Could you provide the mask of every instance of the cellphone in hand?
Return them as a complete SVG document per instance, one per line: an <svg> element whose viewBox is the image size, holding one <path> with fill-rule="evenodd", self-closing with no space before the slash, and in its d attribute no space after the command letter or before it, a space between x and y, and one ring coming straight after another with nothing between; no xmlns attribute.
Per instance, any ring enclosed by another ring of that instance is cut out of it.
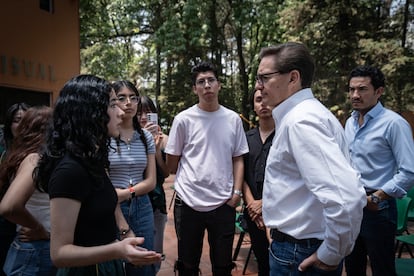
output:
<svg viewBox="0 0 414 276"><path fill-rule="evenodd" d="M147 113L147 120L148 122L152 122L154 125L158 125L158 114L156 113Z"/></svg>

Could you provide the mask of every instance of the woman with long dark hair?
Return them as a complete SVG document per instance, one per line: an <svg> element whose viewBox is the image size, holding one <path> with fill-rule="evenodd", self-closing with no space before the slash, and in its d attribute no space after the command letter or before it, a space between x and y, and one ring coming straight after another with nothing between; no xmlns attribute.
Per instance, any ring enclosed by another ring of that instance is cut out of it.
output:
<svg viewBox="0 0 414 276"><path fill-rule="evenodd" d="M110 84L103 79L90 75L81 75L71 79L64 85L56 102L53 117L53 127L49 134L46 148L39 163L37 174L38 183L44 190L48 191L51 199L51 255L53 263L59 268L57 275L124 275L122 260L124 259L135 265L146 265L161 261L161 255L138 246L143 242L143 238L135 238L133 231L127 231L129 226L123 217L119 208L117 195L107 174L108 160L109 136L119 137L119 124L124 113L117 105L118 100ZM124 240L116 241L120 231L124 234Z"/></svg>
<svg viewBox="0 0 414 276"><path fill-rule="evenodd" d="M136 116L137 112L137 106L139 99L139 93L136 87L130 81L118 81L112 84L117 95L120 108L125 112L120 127L119 136L111 140L111 146L117 150L109 150L109 159L110 163L109 174L112 182L117 191L118 197L121 207L124 216L135 235L145 237L143 247L153 251L154 225L152 208L148 193L155 188L156 175L155 162L155 149L154 140L151 133L141 128ZM150 276L155 275L155 266L136 267L126 264L126 268L127 276L131 275Z"/></svg>
<svg viewBox="0 0 414 276"><path fill-rule="evenodd" d="M45 141L46 131L52 116L52 110L48 107L32 107L26 111L17 128L15 137L12 146L8 149L8 153L0 169L0 182L1 192L0 213L3 217L17 225L17 234L8 251L4 266L4 272L8 275L15 275L19 273L26 275L53 275L55 271L50 258L50 244L49 240L50 224L49 196L37 190L33 178L33 172L39 159L39 154L42 145Z"/></svg>
<svg viewBox="0 0 414 276"><path fill-rule="evenodd" d="M0 164L5 158L8 148L10 148L18 125L25 112L30 106L25 103L16 103L9 107L6 113L5 118L3 130L3 135L0 144ZM16 232L16 225L0 216L0 276L5 275L2 269L6 258L9 247L13 240L15 236Z"/></svg>
<svg viewBox="0 0 414 276"><path fill-rule="evenodd" d="M6 113L4 125L3 130L3 142L2 140L3 151L1 152L0 163L4 159L8 148L10 148L13 141L13 139L16 135L16 130L18 125L24 114L30 106L28 104L21 102L23 103L17 103L10 106Z"/></svg>
<svg viewBox="0 0 414 276"><path fill-rule="evenodd" d="M163 253L163 245L165 225L168 219L167 215L166 198L163 186L165 178L169 176L169 170L165 162L166 156L164 150L168 140L168 136L161 131L161 127L148 119L148 113L156 113L158 119L158 110L153 101L148 96L144 95L139 98L137 117L141 127L147 130L153 134L156 150L155 156L156 162L156 187L149 194L153 210L154 222L154 250L157 252ZM158 272L160 268L160 264L155 264L156 272Z"/></svg>

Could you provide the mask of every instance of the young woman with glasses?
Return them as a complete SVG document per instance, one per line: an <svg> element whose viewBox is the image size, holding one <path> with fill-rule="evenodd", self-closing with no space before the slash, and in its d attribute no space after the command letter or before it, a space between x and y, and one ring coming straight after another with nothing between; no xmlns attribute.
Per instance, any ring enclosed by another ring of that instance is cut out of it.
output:
<svg viewBox="0 0 414 276"><path fill-rule="evenodd" d="M155 188L156 179L155 156L155 147L154 140L151 133L141 128L137 118L137 107L139 99L139 93L137 89L131 82L122 80L113 83L112 85L118 99L118 104L124 113L120 127L120 133L118 137L111 139L111 147L114 148L109 150L109 160L110 162L109 173L111 180L116 190L123 214L130 228L121 230L121 239L125 236L122 234L131 231L137 236L144 237L143 247L149 250L153 250L154 225L153 212L148 193ZM151 276L155 275L155 265L136 267L126 262L126 275L134 275Z"/></svg>

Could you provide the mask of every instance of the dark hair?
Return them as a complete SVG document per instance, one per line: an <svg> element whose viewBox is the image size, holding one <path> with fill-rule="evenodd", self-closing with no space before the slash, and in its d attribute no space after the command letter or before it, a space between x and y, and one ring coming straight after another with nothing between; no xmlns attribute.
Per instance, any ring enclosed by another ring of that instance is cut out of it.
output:
<svg viewBox="0 0 414 276"><path fill-rule="evenodd" d="M260 60L265 57L270 56L274 56L274 63L275 67L274 69L282 73L287 73L293 70L297 70L300 72L301 80L301 84L302 88L309 88L312 84L313 79L315 70L315 64L313 59L309 51L306 46L300 43L292 42L288 42L275 46L267 47L262 49L259 56Z"/></svg>
<svg viewBox="0 0 414 276"><path fill-rule="evenodd" d="M94 178L99 181L102 177L102 168L109 165L108 158L109 138L107 125L110 120L108 113L108 109L110 97L112 90L111 84L105 80L92 75L79 75L69 80L62 89L56 102L53 115L53 125L48 134L46 146L42 153L36 172L36 184L46 192L50 176L59 160L68 153L77 158L87 169Z"/></svg>
<svg viewBox="0 0 414 276"><path fill-rule="evenodd" d="M50 107L42 106L38 106L27 109L17 128L18 135L15 137L12 146L8 149L8 153L2 164L0 171L0 177L1 197L3 197L7 190L21 163L26 156L32 153L39 153L44 142L45 142L46 134L51 122L52 116L52 110Z"/></svg>
<svg viewBox="0 0 414 276"><path fill-rule="evenodd" d="M363 65L365 66L359 66L355 68L351 71L348 79L348 83L350 82L351 78L356 77L370 77L372 85L373 85L374 89L378 89L380 87L385 87L385 78L381 70L375 67L367 65Z"/></svg>
<svg viewBox="0 0 414 276"><path fill-rule="evenodd" d="M196 80L198 76L200 73L209 72L209 71L213 72L213 73L217 80L218 78L218 72L216 68L212 63L208 62L201 62L193 67L192 67L191 71L192 77L191 75L193 85L197 84L196 83Z"/></svg>
<svg viewBox="0 0 414 276"><path fill-rule="evenodd" d="M159 113L158 109L155 105L154 103L148 96L144 95L140 97L140 101L139 101L137 110L142 113L144 111L149 110L153 113Z"/></svg>
<svg viewBox="0 0 414 276"><path fill-rule="evenodd" d="M14 117L17 112L21 110L23 111L27 111L30 107L29 105L23 102L21 103L16 103L9 107L9 108L6 113L5 117L5 121L3 129L3 134L4 144L6 149L10 148L14 138L12 133L11 126L13 122Z"/></svg>
<svg viewBox="0 0 414 276"><path fill-rule="evenodd" d="M255 89L252 89L251 93L250 91L249 99L250 109L253 110L254 110L254 102L255 104L254 98L256 91L259 91Z"/></svg>
<svg viewBox="0 0 414 276"><path fill-rule="evenodd" d="M140 94L138 90L135 85L131 82L126 80L121 80L112 83L112 86L116 94L118 95L118 94L122 88L126 88L131 91L135 93L135 94L140 100ZM143 131L140 125L137 117L135 113L135 115L132 119L133 121L133 125L134 129L138 132L143 143L145 147L146 153L148 152L147 140L146 139ZM120 137L119 136L116 140L118 147L119 145ZM139 101L138 104L139 106ZM137 109L138 111L138 106Z"/></svg>

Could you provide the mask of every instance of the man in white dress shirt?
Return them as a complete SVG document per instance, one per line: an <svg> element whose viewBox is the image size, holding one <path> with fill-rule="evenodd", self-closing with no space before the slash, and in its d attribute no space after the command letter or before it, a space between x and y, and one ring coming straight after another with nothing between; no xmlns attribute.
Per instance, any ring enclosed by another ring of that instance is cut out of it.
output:
<svg viewBox="0 0 414 276"><path fill-rule="evenodd" d="M270 275L306 275L322 275L341 275L343 258L350 253L358 235L362 217L362 210L366 203L365 191L359 181L357 174L350 165L348 149L343 128L333 114L314 97L310 87L313 79L315 64L308 50L303 44L289 42L273 47L264 48L261 52L255 88L261 91L264 103L275 107L272 112L276 127L274 140L268 157L265 175L263 198L263 216L265 224L270 230L271 243L270 248Z"/></svg>

